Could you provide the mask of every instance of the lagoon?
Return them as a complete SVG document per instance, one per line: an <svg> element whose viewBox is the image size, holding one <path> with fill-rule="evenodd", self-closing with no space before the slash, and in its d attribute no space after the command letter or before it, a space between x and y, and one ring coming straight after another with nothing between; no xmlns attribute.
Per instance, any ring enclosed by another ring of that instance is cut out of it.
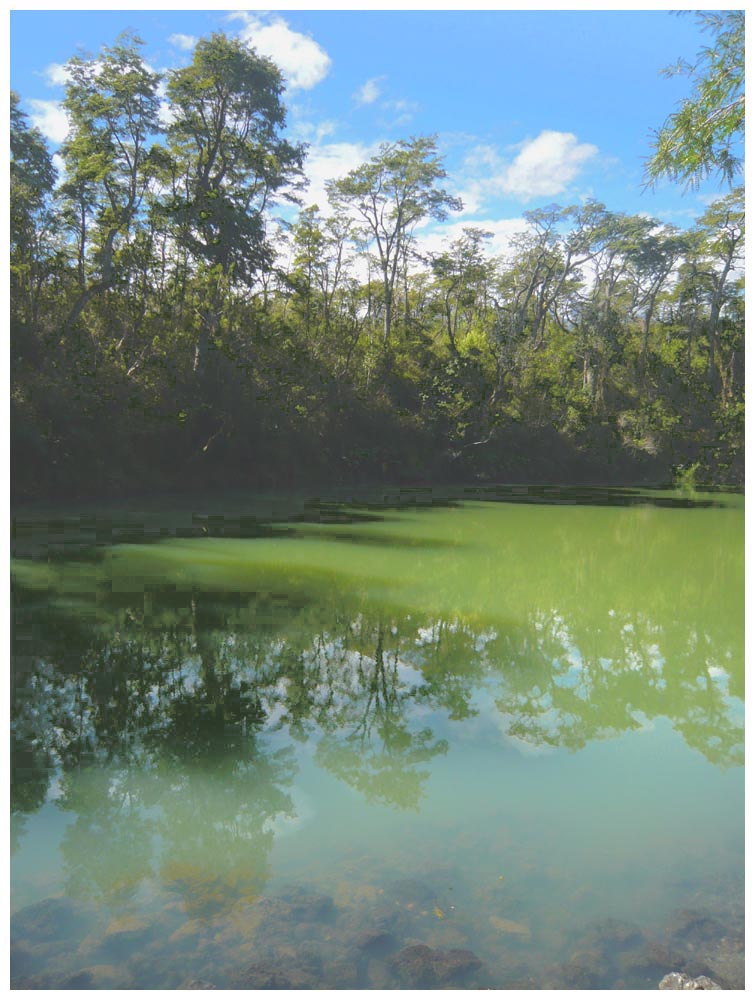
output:
<svg viewBox="0 0 755 1000"><path fill-rule="evenodd" d="M273 504L271 517L239 498L176 510L154 501L149 511L23 512L14 517L11 979L17 988L179 988L191 982L225 988L653 988L668 971L705 974L734 989L743 986L744 840L744 503L738 494L517 487L496 489L414 490Z"/></svg>

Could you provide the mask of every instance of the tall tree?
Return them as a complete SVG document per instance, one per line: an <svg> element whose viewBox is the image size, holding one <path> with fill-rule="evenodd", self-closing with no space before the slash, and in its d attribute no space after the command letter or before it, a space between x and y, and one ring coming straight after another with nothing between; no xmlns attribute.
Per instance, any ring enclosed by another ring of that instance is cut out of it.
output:
<svg viewBox="0 0 755 1000"><path fill-rule="evenodd" d="M51 156L39 130L30 126L26 115L21 111L19 95L11 91L10 126L10 261L13 286L12 303L14 314L35 326L40 285L44 277L44 252L42 244L49 233L49 215L47 211L56 176Z"/></svg>
<svg viewBox="0 0 755 1000"><path fill-rule="evenodd" d="M464 321L464 332L469 332L474 318L486 309L488 288L493 269L492 262L486 257L484 243L493 235L476 227L465 227L462 236L452 242L443 252L432 258L432 270L440 292L448 342L452 355L459 357L458 340L460 323Z"/></svg>
<svg viewBox="0 0 755 1000"><path fill-rule="evenodd" d="M112 288L117 279L117 245L127 239L136 220L152 175L150 168L150 138L160 131L158 90L159 76L146 65L138 51L144 43L135 35L124 34L97 59L74 57L67 65L69 77L64 104L69 116L70 132L61 149L67 176L63 192L78 239L80 292L64 323L67 329L73 325L92 298Z"/></svg>
<svg viewBox="0 0 755 1000"><path fill-rule="evenodd" d="M274 197L299 177L304 150L281 137L286 112L282 102L283 80L276 66L241 43L222 34L215 34L198 42L191 65L171 73L167 89L174 117L167 131L174 164L173 188L169 206L180 245L188 248L203 273L206 289L194 362L195 371L201 368L208 344L218 334L224 293L234 281L250 281L260 269L270 268L274 254L265 233L266 209Z"/></svg>
<svg viewBox="0 0 755 1000"><path fill-rule="evenodd" d="M383 288L383 346L390 344L396 283L400 265L411 247L414 229L419 221L429 216L439 221L446 218L449 210L460 210L463 203L436 185L446 176L434 137L419 137L382 145L378 154L342 179L332 182L329 187L330 200L343 210L353 209L361 220L366 234L376 247Z"/></svg>

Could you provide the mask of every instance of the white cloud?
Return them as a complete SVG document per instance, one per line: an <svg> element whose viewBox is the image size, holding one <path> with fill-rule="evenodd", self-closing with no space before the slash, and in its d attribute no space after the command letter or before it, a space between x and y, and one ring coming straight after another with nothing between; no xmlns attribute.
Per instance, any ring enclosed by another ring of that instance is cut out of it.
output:
<svg viewBox="0 0 755 1000"><path fill-rule="evenodd" d="M562 194L577 177L586 163L598 154L597 146L579 142L576 136L570 133L545 130L534 139L526 141L511 149L517 151L513 160L502 155L496 147L489 144L475 144L466 155L456 176L449 179L449 184L465 203L464 214L475 214L485 210L491 200L505 196L513 197L525 203L537 197L552 197Z"/></svg>
<svg viewBox="0 0 755 1000"><path fill-rule="evenodd" d="M69 129L68 115L60 102L34 99L29 99L27 102L31 109L30 116L31 121L42 133L47 139L56 144L60 144L66 139Z"/></svg>
<svg viewBox="0 0 755 1000"><path fill-rule="evenodd" d="M302 197L305 205L318 204L322 212L326 213L330 210L326 190L326 181L340 179L374 155L377 151L377 144L367 146L360 143L337 142L314 145L309 148L304 168L309 185Z"/></svg>
<svg viewBox="0 0 755 1000"><path fill-rule="evenodd" d="M57 63L51 63L43 70L43 75L49 86L55 86L62 87L66 86L70 79L70 73L65 65Z"/></svg>
<svg viewBox="0 0 755 1000"><path fill-rule="evenodd" d="M379 76L367 80L362 87L357 90L353 96L355 102L359 105L368 105L374 103L381 94L380 83L385 77Z"/></svg>
<svg viewBox="0 0 755 1000"><path fill-rule="evenodd" d="M416 102L403 99L393 99L382 103L381 106L384 110L391 112L395 116L393 124L397 126L408 124L411 120L414 114L420 109L420 105Z"/></svg>
<svg viewBox="0 0 755 1000"><path fill-rule="evenodd" d="M502 191L526 201L539 196L549 197L561 194L576 177L585 163L598 153L597 147L587 143L580 143L574 134L545 130L537 137L524 143L514 161L505 171L499 182Z"/></svg>
<svg viewBox="0 0 755 1000"><path fill-rule="evenodd" d="M64 160L58 152L52 155L52 162L54 167L57 172L56 185L58 187L64 183L67 177Z"/></svg>
<svg viewBox="0 0 755 1000"><path fill-rule="evenodd" d="M314 39L291 29L286 21L277 16L270 20L264 20L259 16L240 11L229 16L244 23L239 35L243 42L252 47L260 54L273 60L285 76L289 89L311 89L325 78L331 66L331 59Z"/></svg>
<svg viewBox="0 0 755 1000"><path fill-rule="evenodd" d="M175 47L187 52L192 50L195 46L198 40L196 36L180 33L176 33L169 36L168 42Z"/></svg>
<svg viewBox="0 0 755 1000"><path fill-rule="evenodd" d="M491 234L491 238L485 242L486 253L492 256L501 257L505 260L513 255L515 238L530 229L523 218L513 218L511 219L491 219L455 221L442 224L435 224L417 235L418 246L421 253L440 253L451 242L460 238L465 228L474 227Z"/></svg>
<svg viewBox="0 0 755 1000"><path fill-rule="evenodd" d="M337 123L332 120L325 120L317 124L310 121L298 119L295 115L289 129L292 138L318 144L326 137L333 134L337 131Z"/></svg>

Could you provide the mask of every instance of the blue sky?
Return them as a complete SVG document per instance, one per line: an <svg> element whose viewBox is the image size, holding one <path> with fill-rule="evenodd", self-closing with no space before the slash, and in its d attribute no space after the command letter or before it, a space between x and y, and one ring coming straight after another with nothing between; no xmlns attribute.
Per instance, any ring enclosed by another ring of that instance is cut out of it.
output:
<svg viewBox="0 0 755 1000"><path fill-rule="evenodd" d="M342 176L376 151L379 142L436 133L448 173L445 188L462 198L466 207L442 230L447 236L463 225L480 225L494 233L493 249L504 246L508 236L521 226L522 212L553 203L564 205L595 197L611 210L646 213L680 226L688 225L721 190L714 181L688 194L670 182L653 192L643 190L642 175L652 133L692 86L686 77L664 78L659 71L682 56L691 62L708 39L693 16L659 11L369 11L193 11L14 11L10 17L11 84L22 96L23 107L56 147L65 132L62 65L81 48L93 54L127 28L135 30L146 42L144 56L154 69L171 69L189 61L193 40L217 30L242 37L280 65L288 81L286 96L291 136L310 143L307 171L312 181L306 201L323 203L325 179Z"/></svg>

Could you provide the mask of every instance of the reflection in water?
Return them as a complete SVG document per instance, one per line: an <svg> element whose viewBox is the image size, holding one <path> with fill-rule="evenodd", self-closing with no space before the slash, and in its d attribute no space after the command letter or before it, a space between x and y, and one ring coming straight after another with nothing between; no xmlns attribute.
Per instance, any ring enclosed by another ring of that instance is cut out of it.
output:
<svg viewBox="0 0 755 1000"><path fill-rule="evenodd" d="M289 611L288 622L271 627L265 607L243 607L197 595L181 608L152 592L149 616L134 607L112 612L111 629L78 632L54 610L40 621L41 608L32 595L17 594L17 615L34 614L40 656L17 657L14 714L14 811L24 815L42 803L57 763L63 771L57 798L77 814L98 803L105 813L90 820L118 844L113 817L158 802L172 813L172 829L153 833L173 840L170 855L191 853L191 843L202 839L202 795L212 794L213 829L227 831L229 865L233 838L266 843L265 821L293 807L281 788L292 781L292 764L285 747L269 754L262 734L269 729L279 747L282 732L295 742L313 741L319 764L373 800L416 809L432 758L448 752L448 740L437 737L426 720L438 710L452 723L476 715L476 695L481 688L493 695L502 732L530 745L578 749L590 742L641 727L648 720L665 715L691 746L722 767L743 761L743 719L729 686L734 650L675 622L661 626L613 613L596 631L570 623L555 610L533 612L525 626L477 630L457 620L423 619L413 614L387 620L366 610L332 611L328 628L315 628L309 611ZM254 813L231 817L243 786L254 787ZM94 769L83 788L78 769L96 762L109 764L107 772ZM149 854L142 844L116 852L124 858ZM224 809L220 788L229 789Z"/></svg>
<svg viewBox="0 0 755 1000"><path fill-rule="evenodd" d="M689 563L656 579L665 552L642 551L643 573L635 573L639 540L651 526L642 510L604 511L580 534L577 509L556 531L542 515L547 509L516 509L528 517L501 533L483 504L365 523L369 544L359 545L359 525L307 525L285 539L191 541L107 550L95 562L16 563L14 605L12 724L12 849L21 852L30 818L50 800L67 820L60 839L61 888L69 897L88 898L117 916L122 909L180 904L188 919L211 920L259 900L274 873L271 858L279 834L303 820L295 789L303 770L315 767L358 795L365 808L386 808L410 816L423 810L432 777L464 751L459 736L493 732L521 749L576 751L667 718L688 747L724 771L743 763L743 653L738 614L738 564L724 544L691 568ZM522 923L493 911L493 927L520 927ZM683 525L678 540L700 554ZM613 570L598 559L600 550L614 554ZM699 511L663 512L659 516L699 516ZM402 531L422 544L401 547ZM422 911L447 917L446 904ZM349 545L329 544L329 530ZM467 531L458 530L461 513L469 518Z"/></svg>

